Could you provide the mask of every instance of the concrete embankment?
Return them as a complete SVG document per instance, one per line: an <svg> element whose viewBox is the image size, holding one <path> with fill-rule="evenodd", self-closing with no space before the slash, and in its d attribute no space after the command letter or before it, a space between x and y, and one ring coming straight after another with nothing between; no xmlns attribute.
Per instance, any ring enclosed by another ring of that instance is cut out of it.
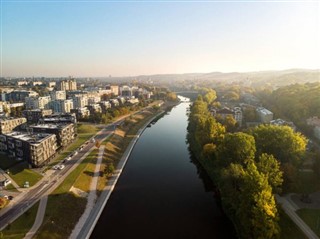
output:
<svg viewBox="0 0 320 239"><path fill-rule="evenodd" d="M156 115L146 123L143 127L139 129L134 139L130 143L123 155L112 177L108 181L107 185L104 189L91 212L84 225L78 233L73 233L73 235L78 235L70 237L71 238L85 239L89 238L104 209L105 206L115 186L130 155L134 147L140 136L149 124L153 121L158 117L164 113L163 111Z"/></svg>

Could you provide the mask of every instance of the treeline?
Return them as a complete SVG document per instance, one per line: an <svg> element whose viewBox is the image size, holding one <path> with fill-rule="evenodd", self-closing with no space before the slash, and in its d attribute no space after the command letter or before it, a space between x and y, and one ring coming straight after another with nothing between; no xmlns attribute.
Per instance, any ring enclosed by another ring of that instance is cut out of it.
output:
<svg viewBox="0 0 320 239"><path fill-rule="evenodd" d="M107 111L105 112L95 112L87 116L80 118L79 119L80 122L88 122L106 124L110 123L113 119L130 113L131 112L136 111L148 105L148 103L144 101L139 101L141 102L137 105L126 106L124 105L107 109Z"/></svg>
<svg viewBox="0 0 320 239"><path fill-rule="evenodd" d="M191 149L214 181L220 193L222 205L227 214L233 222L240 238L262 238L266 239L275 237L279 234L280 230L278 223L279 217L274 196L275 193L280 193L284 178L286 183L290 183L290 170L297 168L301 161L301 158L305 150L306 142L305 138L288 127L262 125L245 132L227 133L225 126L220 123L212 116L208 110L208 104L212 104L212 96L213 92L211 90L210 95L199 96L197 100L192 104L189 117L188 134L188 138Z"/></svg>
<svg viewBox="0 0 320 239"><path fill-rule="evenodd" d="M317 116L320 117L320 81L315 83L297 84L282 87L272 92L267 91L263 91L258 94L264 105L274 112L277 117L283 117L294 122L297 126L305 131L305 132L312 133L310 128L307 127L306 123L306 119L313 116Z"/></svg>

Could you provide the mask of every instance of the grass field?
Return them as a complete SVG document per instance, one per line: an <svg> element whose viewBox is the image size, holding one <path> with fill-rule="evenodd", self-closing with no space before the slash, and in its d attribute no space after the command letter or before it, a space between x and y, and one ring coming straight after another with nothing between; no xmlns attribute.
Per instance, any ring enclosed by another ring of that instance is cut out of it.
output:
<svg viewBox="0 0 320 239"><path fill-rule="evenodd" d="M46 213L43 223L35 237L36 238L68 238L81 215L84 212L87 200L86 198L77 197L73 193L69 192L70 188L74 185L79 176L86 168L92 159L89 155L87 158L83 160L81 164L73 171L70 174L63 182L53 193L49 195Z"/></svg>
<svg viewBox="0 0 320 239"><path fill-rule="evenodd" d="M307 237L305 235L296 225L282 209L281 208L279 212L280 216L280 220L279 225L281 229L280 239L307 239Z"/></svg>
<svg viewBox="0 0 320 239"><path fill-rule="evenodd" d="M10 173L10 177L21 187L23 187L23 186L26 181L28 181L30 186L32 186L38 182L42 177L42 175L28 168L28 167L27 163L21 163L14 166L9 169Z"/></svg>
<svg viewBox="0 0 320 239"><path fill-rule="evenodd" d="M82 190L82 191L89 192L89 190L91 182L94 172L96 164L98 153L98 149L94 149L88 156L88 162L86 166L80 174L73 185L75 187Z"/></svg>
<svg viewBox="0 0 320 239"><path fill-rule="evenodd" d="M2 238L0 235L0 238L13 239L20 239L24 238L25 234L30 230L35 220L39 204L39 202L38 202L28 210L21 216L2 231Z"/></svg>
<svg viewBox="0 0 320 239"><path fill-rule="evenodd" d="M299 209L297 212L297 213L310 228L319 236L320 236L320 209Z"/></svg>

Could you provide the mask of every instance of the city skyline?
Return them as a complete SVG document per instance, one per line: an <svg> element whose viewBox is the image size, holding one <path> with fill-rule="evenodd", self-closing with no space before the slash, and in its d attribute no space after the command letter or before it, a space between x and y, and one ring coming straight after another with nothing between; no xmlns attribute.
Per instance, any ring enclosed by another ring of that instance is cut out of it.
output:
<svg viewBox="0 0 320 239"><path fill-rule="evenodd" d="M1 1L1 77L29 77L33 76L56 77L71 75L78 77L128 76L156 74L174 74L200 72L237 72L276 70L295 68L320 69L320 30L319 15L320 5L319 1L298 2L281 2L265 1L261 2L245 1L231 1L227 2L215 1L192 2L186 1L123 1L119 2L107 1L25 1Z"/></svg>

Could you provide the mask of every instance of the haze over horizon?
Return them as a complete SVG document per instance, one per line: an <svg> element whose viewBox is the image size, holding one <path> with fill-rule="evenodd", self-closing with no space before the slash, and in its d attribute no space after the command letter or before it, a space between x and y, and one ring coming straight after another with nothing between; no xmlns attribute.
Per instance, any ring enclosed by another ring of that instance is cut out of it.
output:
<svg viewBox="0 0 320 239"><path fill-rule="evenodd" d="M83 1L11 1L3 0L1 6L1 77L28 77L35 76L56 77L72 75L76 77L135 76L139 75L226 72L245 72L292 69L296 68L311 69L320 69L320 1L296 2L191 2L124 1L120 2L96 1L91 2Z"/></svg>

